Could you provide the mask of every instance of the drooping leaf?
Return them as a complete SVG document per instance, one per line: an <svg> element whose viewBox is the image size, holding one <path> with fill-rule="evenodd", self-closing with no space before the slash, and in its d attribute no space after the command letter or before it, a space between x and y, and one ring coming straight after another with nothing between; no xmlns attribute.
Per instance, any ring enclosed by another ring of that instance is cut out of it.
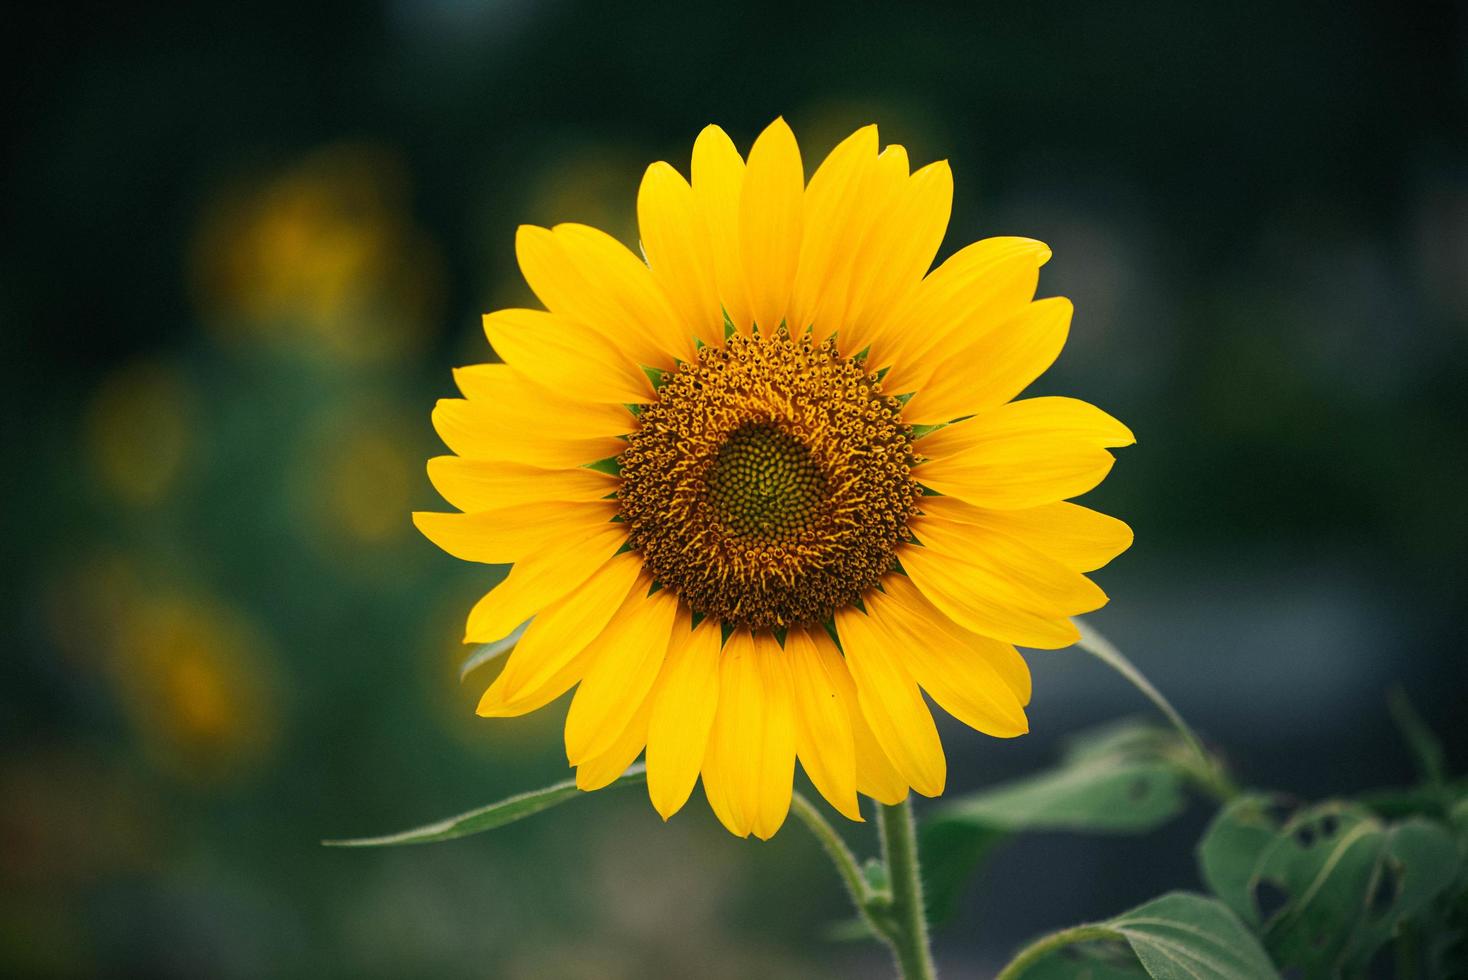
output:
<svg viewBox="0 0 1468 980"><path fill-rule="evenodd" d="M1279 975L1257 939L1228 907L1215 899L1189 893L1178 892L1165 895L1113 919L1107 925L1123 937L1153 980L1269 980Z"/></svg>
<svg viewBox="0 0 1468 980"><path fill-rule="evenodd" d="M1421 777L1429 784L1440 784L1444 781L1446 770L1446 756L1441 742L1428 726L1409 699L1404 689L1398 687L1391 691L1388 698L1388 706L1393 719L1412 753Z"/></svg>
<svg viewBox="0 0 1468 980"><path fill-rule="evenodd" d="M1022 980L1058 980L1091 976L1097 980L1132 980L1143 976L1158 980L1278 980L1279 974L1257 939L1229 908L1216 899L1177 891L1158 898L1110 920L1083 928L1084 940L1058 948L1022 972Z"/></svg>
<svg viewBox="0 0 1468 980"><path fill-rule="evenodd" d="M545 788L520 794L475 810L409 830L377 837L328 840L322 842L325 846L348 847L373 847L428 843L454 839L498 828L552 808L584 794L576 786L574 780L568 780ZM644 767L638 763L616 780L611 786L633 785L646 779Z"/></svg>
<svg viewBox="0 0 1468 980"><path fill-rule="evenodd" d="M1187 749L1172 731L1135 723L1122 723L1076 737L1055 769L953 799L935 809L923 822L921 841L930 921L942 922L950 915L972 871L998 843L1011 834L1028 831L1060 831L1102 833L1138 833L1151 830L1175 816L1185 805L1183 768L1175 760Z"/></svg>
<svg viewBox="0 0 1468 980"><path fill-rule="evenodd" d="M527 620L502 639L476 647L461 665L459 673L460 681L464 680L471 671L509 652L523 636L531 621Z"/></svg>
<svg viewBox="0 0 1468 980"><path fill-rule="evenodd" d="M1360 972L1405 923L1427 911L1430 905L1455 882L1460 862L1457 846L1445 826L1420 818L1389 824L1359 805L1333 801L1309 807L1286 819L1271 809L1271 799L1246 796L1218 815L1198 849L1202 874L1210 887L1256 929L1276 962L1306 978L1328 978Z"/></svg>

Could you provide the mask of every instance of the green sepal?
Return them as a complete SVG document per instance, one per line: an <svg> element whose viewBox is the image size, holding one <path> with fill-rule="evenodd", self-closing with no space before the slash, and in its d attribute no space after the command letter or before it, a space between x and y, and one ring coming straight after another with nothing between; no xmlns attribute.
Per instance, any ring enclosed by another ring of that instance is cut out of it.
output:
<svg viewBox="0 0 1468 980"><path fill-rule="evenodd" d="M591 463L583 464L583 467L610 475L620 477L620 465L618 461L619 457L608 457Z"/></svg>
<svg viewBox="0 0 1468 980"><path fill-rule="evenodd" d="M842 649L840 638L835 625L834 618L826 620L822 625L828 635L840 651Z"/></svg>
<svg viewBox="0 0 1468 980"><path fill-rule="evenodd" d="M655 392L667 381L668 373L661 369L650 367L645 365L641 365L641 369L649 379Z"/></svg>
<svg viewBox="0 0 1468 980"><path fill-rule="evenodd" d="M949 423L939 423L935 424L914 424L911 426L912 430L912 439L916 440L945 427Z"/></svg>

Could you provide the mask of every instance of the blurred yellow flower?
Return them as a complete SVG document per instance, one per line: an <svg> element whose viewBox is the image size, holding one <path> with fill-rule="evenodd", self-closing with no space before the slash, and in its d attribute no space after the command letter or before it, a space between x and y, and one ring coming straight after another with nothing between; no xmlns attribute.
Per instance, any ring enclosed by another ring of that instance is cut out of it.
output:
<svg viewBox="0 0 1468 980"><path fill-rule="evenodd" d="M736 835L772 836L788 814L795 760L837 811L859 820L858 792L886 803L943 792L947 763L923 692L973 729L1004 738L1025 733L1031 677L1014 644L1057 649L1078 638L1068 617L1100 607L1107 597L1086 577L1131 544L1126 524L1065 501L1098 485L1133 434L1099 409L1069 398L1014 399L1055 360L1067 336L1072 307L1066 299L1032 299L1049 249L1027 238L991 238L966 247L929 272L948 224L953 178L942 161L912 171L902 146L880 148L875 126L860 129L835 148L807 182L792 131L777 119L743 159L723 130L709 126L694 144L690 182L665 162L648 167L636 204L644 262L608 235L582 224L519 229L519 268L548 311L504 310L485 316L486 334L502 361L455 372L465 398L440 401L433 422L453 454L429 461L431 481L458 513L414 515L421 532L462 560L515 566L469 613L466 640L488 643L533 620L477 709L482 716L521 716L577 687L565 725L566 750L583 790L610 784L645 750L650 799L665 819L685 803L699 778L716 816Z"/></svg>
<svg viewBox="0 0 1468 980"><path fill-rule="evenodd" d="M279 724L278 695L263 642L252 625L242 615L215 602L165 597L148 599L123 623L113 663L126 710L151 757L160 767L189 782L208 786L241 782L253 774L275 745Z"/></svg>
<svg viewBox="0 0 1468 980"><path fill-rule="evenodd" d="M404 463L417 444L401 421L402 415L379 403L351 400L336 406L321 416L302 448L292 472L292 490L309 531L320 534L322 546L335 550L343 541L369 546L404 540L410 529L404 513L409 507L415 479L414 468Z"/></svg>
<svg viewBox="0 0 1468 980"><path fill-rule="evenodd" d="M92 469L102 486L123 503L142 506L158 503L167 495L182 471L196 438L190 421L199 403L194 390L176 365L163 361L147 360L131 364L107 377L92 397L86 411L84 443Z"/></svg>
<svg viewBox="0 0 1468 980"><path fill-rule="evenodd" d="M196 292L206 319L229 339L248 339L278 348L302 351L329 363L379 362L420 346L428 336L440 300L442 270L437 250L409 216L404 168L393 154L372 146L347 144L325 147L274 178L225 192L207 211L192 254Z"/></svg>

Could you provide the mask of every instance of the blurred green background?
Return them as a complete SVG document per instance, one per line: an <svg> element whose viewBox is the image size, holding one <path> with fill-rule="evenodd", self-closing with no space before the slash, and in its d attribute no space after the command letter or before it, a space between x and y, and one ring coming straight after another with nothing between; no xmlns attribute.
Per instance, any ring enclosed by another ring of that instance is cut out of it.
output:
<svg viewBox="0 0 1468 980"><path fill-rule="evenodd" d="M1253 783L1318 796L1406 780L1407 758L1385 712L1385 690L1403 684L1463 768L1468 455L1468 36L1461 4L1264 2L903 6L403 0L376 5L276 3L189 8L57 4L8 9L1 41L0 288L5 650L0 672L0 975L170 977L361 976L625 977L883 976L884 953L819 938L846 911L836 879L799 825L766 844L733 840L700 798L665 826L638 792L605 793L487 837L397 852L328 852L319 838L396 830L563 777L559 706L518 721L478 721L471 709L487 678L457 682L462 617L493 574L450 559L413 532L408 511L438 506L422 466L440 448L427 420L434 399L452 393L449 366L487 359L478 314L528 299L511 254L516 224L584 220L635 242L633 204L642 166L663 158L683 169L698 129L717 121L744 147L778 113L792 121L810 164L853 127L873 120L919 162L951 159L958 192L945 253L987 234L1028 234L1055 248L1040 291L1073 297L1078 313L1063 361L1036 389L1095 400L1140 436L1091 503L1132 523L1138 544L1099 577L1114 603L1095 618ZM1149 840L1023 839L992 861L937 946L952 976L983 975L1027 936L1197 883L1190 850L1204 815L1198 811ZM1135 693L1080 653L1034 653L1033 735L1003 744L946 724L952 792L1040 766L1067 732L1143 707Z"/></svg>

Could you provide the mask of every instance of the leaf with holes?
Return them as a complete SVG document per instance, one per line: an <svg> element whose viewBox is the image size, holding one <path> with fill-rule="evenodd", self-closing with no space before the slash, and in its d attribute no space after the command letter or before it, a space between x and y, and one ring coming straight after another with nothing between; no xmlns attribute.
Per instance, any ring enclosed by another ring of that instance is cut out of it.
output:
<svg viewBox="0 0 1468 980"><path fill-rule="evenodd" d="M1275 961L1309 979L1363 971L1375 953L1393 937L1404 921L1420 914L1454 882L1460 859L1453 837L1441 825L1418 818L1390 825L1359 805L1328 801L1285 818L1272 811L1268 798L1246 796L1217 816L1198 851L1202 873L1211 888L1259 931Z"/></svg>
<svg viewBox="0 0 1468 980"><path fill-rule="evenodd" d="M1059 831L1102 833L1140 833L1153 829L1177 815L1185 805L1183 769L1173 761L1185 748L1172 732L1131 722L1078 736L1055 769L951 800L933 811L922 826L921 847L929 896L929 919L934 922L944 921L952 911L972 869L1001 841L1017 831Z"/></svg>

